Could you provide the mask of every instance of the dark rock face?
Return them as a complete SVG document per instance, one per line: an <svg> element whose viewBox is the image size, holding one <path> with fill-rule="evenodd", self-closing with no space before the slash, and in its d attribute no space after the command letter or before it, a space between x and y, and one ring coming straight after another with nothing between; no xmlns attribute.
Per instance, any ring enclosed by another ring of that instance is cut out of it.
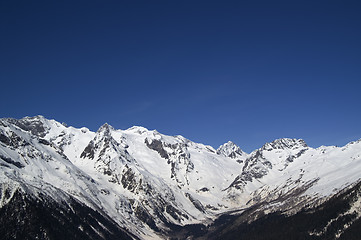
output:
<svg viewBox="0 0 361 240"><path fill-rule="evenodd" d="M0 142L4 143L4 144L9 146L11 142L11 140L5 135L1 133L0 136Z"/></svg>
<svg viewBox="0 0 361 240"><path fill-rule="evenodd" d="M11 164L17 167L18 168L23 168L25 167L22 163L18 162L15 161L10 158L6 157L2 155L0 155L0 159L1 159L6 162L6 163Z"/></svg>
<svg viewBox="0 0 361 240"><path fill-rule="evenodd" d="M40 138L39 139L38 141L40 141L38 142L44 145L50 145L52 144L48 141L44 139Z"/></svg>
<svg viewBox="0 0 361 240"><path fill-rule="evenodd" d="M81 240L86 239L132 239L136 238L118 226L115 222L101 214L81 204L74 200L70 200L70 206L66 203L60 204L44 196L40 196L40 198L36 198L29 196L22 192L17 191L8 204L0 208L0 233L1 239L42 239L46 240L77 239Z"/></svg>
<svg viewBox="0 0 361 240"><path fill-rule="evenodd" d="M234 158L232 159L237 158L237 153L235 152L233 152L229 154L228 157L232 158Z"/></svg>
<svg viewBox="0 0 361 240"><path fill-rule="evenodd" d="M31 132L32 134L37 136L40 137L44 137L46 134L48 130L44 125L43 120L45 119L41 116L36 116L34 117L26 117L19 120L15 119L8 119L9 122L15 125L25 131Z"/></svg>
<svg viewBox="0 0 361 240"><path fill-rule="evenodd" d="M300 139L293 139L287 138L283 138L281 139L277 139L270 143L267 143L260 149L269 151L275 149L291 149L304 147L308 147L304 140Z"/></svg>
<svg viewBox="0 0 361 240"><path fill-rule="evenodd" d="M190 200L195 207L196 208L200 211L203 212L205 212L205 208L204 207L199 200L194 199L191 195L192 194L186 193L185 192L186 197Z"/></svg>
<svg viewBox="0 0 361 240"><path fill-rule="evenodd" d="M138 184L134 171L126 165L122 175L121 182L121 183L125 189L127 189L132 192L135 192L138 186L142 186L142 180L141 178Z"/></svg>
<svg viewBox="0 0 361 240"><path fill-rule="evenodd" d="M143 222L147 224L149 227L158 232L160 231L158 227L157 227L152 215L141 205L138 205L134 210L135 215Z"/></svg>
<svg viewBox="0 0 361 240"><path fill-rule="evenodd" d="M242 173L238 176L235 179L231 184L230 187L235 187L236 189L240 189L244 186L245 186L247 182L251 182L255 179L261 178L267 174L270 168L272 170L272 166L271 162L267 161L264 157L261 150L257 150L256 153L245 160L245 165L243 166Z"/></svg>
<svg viewBox="0 0 361 240"><path fill-rule="evenodd" d="M188 183L187 174L194 170L194 165L190 158L190 154L187 148L187 143L179 143L171 144L163 142L160 140L154 139L150 140L146 138L145 143L147 147L159 153L162 158L166 159L168 164L170 164L171 168L171 177L178 182L181 187ZM183 182L179 176L181 169L186 170L181 173L185 178L185 182Z"/></svg>
<svg viewBox="0 0 361 240"><path fill-rule="evenodd" d="M209 189L206 187L204 187L200 189L199 188L198 192L209 192Z"/></svg>
<svg viewBox="0 0 361 240"><path fill-rule="evenodd" d="M1 143L6 145L12 149L14 149L18 147L28 145L28 143L23 139L13 132L6 133L4 132L0 132L0 141Z"/></svg>
<svg viewBox="0 0 361 240"><path fill-rule="evenodd" d="M153 150L159 153L160 156L165 159L169 159L169 155L168 154L163 147L162 141L158 140L155 140L155 139L150 142L148 139L145 139L145 142L148 147Z"/></svg>
<svg viewBox="0 0 361 240"><path fill-rule="evenodd" d="M94 153L95 155L94 148L95 148L94 143L92 140L86 147L83 152L82 152L80 157L83 158L85 158L94 159Z"/></svg>

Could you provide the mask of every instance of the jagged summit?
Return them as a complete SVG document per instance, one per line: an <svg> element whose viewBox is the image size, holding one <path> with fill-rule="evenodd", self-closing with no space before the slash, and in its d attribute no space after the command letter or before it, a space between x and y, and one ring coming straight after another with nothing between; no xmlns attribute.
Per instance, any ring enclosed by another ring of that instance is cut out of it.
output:
<svg viewBox="0 0 361 240"><path fill-rule="evenodd" d="M112 126L107 123L103 124L97 131L97 133L101 133L102 132L106 134L110 134L110 132L115 130Z"/></svg>
<svg viewBox="0 0 361 240"><path fill-rule="evenodd" d="M48 120L39 114L38 116L30 117L25 117L21 119L8 118L4 119L6 121L10 123L15 125L21 129L25 131L28 131L35 135L40 136L45 136L49 129L50 129L49 122L51 120Z"/></svg>
<svg viewBox="0 0 361 240"><path fill-rule="evenodd" d="M234 159L237 158L247 155L248 154L243 151L242 151L240 147L231 141L228 141L228 142L220 146L217 150L217 154L229 157Z"/></svg>
<svg viewBox="0 0 361 240"><path fill-rule="evenodd" d="M267 143L260 149L264 150L281 149L288 149L303 148L308 147L308 146L303 139L281 138L279 139L277 139L269 143Z"/></svg>
<svg viewBox="0 0 361 240"><path fill-rule="evenodd" d="M21 119L22 120L43 120L41 121L48 120L42 115L38 115L34 116L27 116Z"/></svg>

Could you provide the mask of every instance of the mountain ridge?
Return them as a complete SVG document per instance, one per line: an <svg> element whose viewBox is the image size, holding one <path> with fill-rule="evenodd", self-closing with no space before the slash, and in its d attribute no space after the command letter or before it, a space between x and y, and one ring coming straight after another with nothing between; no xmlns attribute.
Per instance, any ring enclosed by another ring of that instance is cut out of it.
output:
<svg viewBox="0 0 361 240"><path fill-rule="evenodd" d="M244 214L245 210L257 207L257 212L270 213L281 210L285 212L295 214L306 206L316 207L343 189L359 181L361 166L361 140L354 141L342 147L323 146L316 149L310 147L301 139L281 138L268 143L248 154L241 150L239 146L230 141L220 146L217 150L210 146L193 142L181 136L167 136L156 131L137 126L124 130L117 130L105 122L95 133L84 127L80 128L69 127L54 120L49 120L41 116L18 119L6 118L0 119L0 167L3 174L0 178L2 192L1 199L1 208L12 202L12 190L5 186L21 186L21 189L35 189L24 193L35 197L48 196L52 199L59 194L59 205L74 199L85 207L96 211L110 219L122 229L129 232L130 236L143 239L158 239L173 235L177 229L195 224L212 224L217 218L230 214ZM254 218L259 219L257 213Z"/></svg>

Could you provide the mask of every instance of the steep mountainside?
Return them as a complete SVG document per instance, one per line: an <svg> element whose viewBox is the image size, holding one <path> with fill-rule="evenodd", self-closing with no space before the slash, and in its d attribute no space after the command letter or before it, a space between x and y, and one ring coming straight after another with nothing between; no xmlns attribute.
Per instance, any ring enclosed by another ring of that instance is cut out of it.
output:
<svg viewBox="0 0 361 240"><path fill-rule="evenodd" d="M0 181L1 195L0 204L2 231L8 240L12 237L50 239L65 238L72 235L80 239L118 239L135 238L146 239L198 237L232 238L245 235L245 239L258 239L246 234L254 234L246 226L253 226L257 230L258 223L271 224L267 219L275 218L280 223L286 219L295 219L299 216L309 216L310 212L318 214L336 199L341 203L346 198L350 208L336 209L334 216L348 217L351 210L355 212L347 221L347 227L333 232L333 238L340 237L349 232L360 220L359 196L357 184L361 176L361 141L353 142L343 147L322 147L313 149L300 139L278 139L248 154L231 142L225 143L216 150L209 146L193 142L181 136L168 136L136 126L126 130L117 130L105 123L95 133L88 129L68 127L55 121L36 116L17 120L9 118L0 119ZM308 239L320 239L320 225L314 225L315 231L307 229ZM331 218L326 218L321 221L336 221ZM352 197L344 198L350 190Z"/></svg>
<svg viewBox="0 0 361 240"><path fill-rule="evenodd" d="M203 227L202 237L196 239L263 239L272 240L293 239L297 240L306 239L344 239L346 240L359 239L361 235L361 221L360 217L361 205L361 182L341 191L326 201L316 206L306 206L298 212L294 214L285 214L281 211L276 211L266 215L264 210L261 212L259 206L250 208L238 216L225 216L219 219L211 226L207 227ZM254 215L259 216L254 220Z"/></svg>

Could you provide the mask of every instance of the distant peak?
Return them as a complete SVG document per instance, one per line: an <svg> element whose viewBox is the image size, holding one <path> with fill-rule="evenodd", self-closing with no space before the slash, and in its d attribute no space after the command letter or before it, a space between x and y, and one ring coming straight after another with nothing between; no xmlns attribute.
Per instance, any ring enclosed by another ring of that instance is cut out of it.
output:
<svg viewBox="0 0 361 240"><path fill-rule="evenodd" d="M43 117L44 116L39 115L38 116L30 117L25 117L18 120L19 119L8 118L7 121L8 122L15 125L20 128L26 131L30 132L35 135L43 137L45 136L50 128L47 123L48 120Z"/></svg>
<svg viewBox="0 0 361 240"><path fill-rule="evenodd" d="M239 146L234 143L235 142L229 141L225 143L220 146L219 149L224 148L239 148Z"/></svg>
<svg viewBox="0 0 361 240"><path fill-rule="evenodd" d="M21 119L19 120L24 121L43 121L47 119L43 116L41 115L37 115L35 116L28 116L24 117Z"/></svg>
<svg viewBox="0 0 361 240"><path fill-rule="evenodd" d="M291 149L303 147L308 147L308 146L303 139L281 138L279 139L277 139L269 143L266 143L262 148L262 150L283 149Z"/></svg>
<svg viewBox="0 0 361 240"><path fill-rule="evenodd" d="M233 158L237 158L238 156L242 156L246 154L245 152L240 149L240 147L233 142L231 141L227 141L229 142L225 143L218 148L217 150L217 154L222 155Z"/></svg>
<svg viewBox="0 0 361 240"><path fill-rule="evenodd" d="M135 132L141 134L145 132L146 132L150 131L146 128L141 126L134 126L126 130L128 131Z"/></svg>
<svg viewBox="0 0 361 240"><path fill-rule="evenodd" d="M106 123L105 123L99 128L104 128L102 127L107 128L112 127L110 124Z"/></svg>
<svg viewBox="0 0 361 240"><path fill-rule="evenodd" d="M103 124L97 131L98 133L102 132L107 133L111 133L109 132L114 130L114 128L112 126L107 123Z"/></svg>
<svg viewBox="0 0 361 240"><path fill-rule="evenodd" d="M229 141L223 145L233 146L237 146L238 147L234 142L230 141Z"/></svg>
<svg viewBox="0 0 361 240"><path fill-rule="evenodd" d="M23 118L39 118L44 119L44 116L42 115L37 115L33 116L27 116Z"/></svg>

